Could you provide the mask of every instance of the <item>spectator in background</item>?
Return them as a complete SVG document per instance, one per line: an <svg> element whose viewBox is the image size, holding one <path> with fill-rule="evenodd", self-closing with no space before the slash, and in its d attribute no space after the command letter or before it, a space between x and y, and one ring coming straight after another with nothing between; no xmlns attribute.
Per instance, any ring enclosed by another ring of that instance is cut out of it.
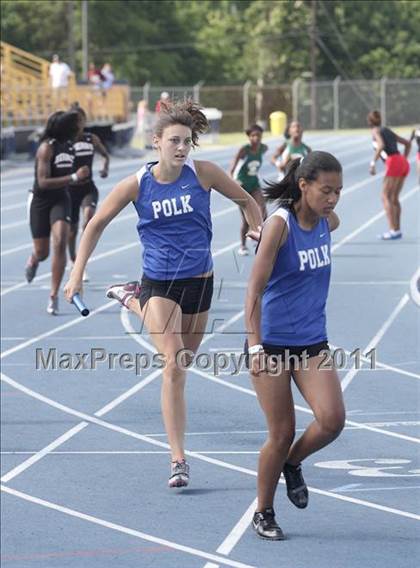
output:
<svg viewBox="0 0 420 568"><path fill-rule="evenodd" d="M112 69L111 65L109 63L105 63L102 68L100 72L100 73L102 77L102 88L106 91L111 88L114 82L115 78Z"/></svg>
<svg viewBox="0 0 420 568"><path fill-rule="evenodd" d="M168 92L165 91L161 93L160 98L156 103L155 108L155 112L158 113L160 112L162 103L166 103L164 104L170 103L170 96Z"/></svg>
<svg viewBox="0 0 420 568"><path fill-rule="evenodd" d="M87 77L89 83L95 90L99 90L104 79L104 78L100 70L96 68L95 63L93 62L92 61L89 65Z"/></svg>
<svg viewBox="0 0 420 568"><path fill-rule="evenodd" d="M98 115L104 113L103 108L104 107L102 97L98 97L101 93L101 88L104 78L100 70L96 67L94 62L90 62L87 75L88 82L92 90L87 99L88 113L90 117L98 117Z"/></svg>
<svg viewBox="0 0 420 568"><path fill-rule="evenodd" d="M154 117L153 113L149 111L147 100L142 100L138 101L137 110L137 131L136 133L142 147L149 149L153 148L153 131Z"/></svg>
<svg viewBox="0 0 420 568"><path fill-rule="evenodd" d="M54 54L51 62L49 71L50 83L53 93L53 104L56 108L57 105L68 105L67 98L67 91L69 82L69 78L73 73L68 65L64 62L60 61L59 55Z"/></svg>

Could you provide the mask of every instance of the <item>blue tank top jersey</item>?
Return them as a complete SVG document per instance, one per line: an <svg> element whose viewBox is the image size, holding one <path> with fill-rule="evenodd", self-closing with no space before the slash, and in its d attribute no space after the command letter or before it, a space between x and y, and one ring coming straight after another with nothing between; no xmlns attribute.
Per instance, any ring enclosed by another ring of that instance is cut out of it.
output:
<svg viewBox="0 0 420 568"><path fill-rule="evenodd" d="M282 346L306 346L327 340L325 307L328 294L331 269L331 238L327 219L321 218L318 224L311 230L305 230L300 227L294 215L286 209L280 208L272 215L278 215L286 221L288 228L288 237L278 253L274 264L272 273L263 293L261 330L263 343Z"/></svg>
<svg viewBox="0 0 420 568"><path fill-rule="evenodd" d="M140 189L135 205L139 218L137 228L141 242L144 248L143 257L143 273L148 278L156 280L166 280L190 278L211 271L213 267L211 252L212 228L210 209L210 190L206 191L201 185L197 177L193 160L189 159L184 165L180 176L176 181L166 184L158 183L150 170L157 162L148 163L136 173Z"/></svg>

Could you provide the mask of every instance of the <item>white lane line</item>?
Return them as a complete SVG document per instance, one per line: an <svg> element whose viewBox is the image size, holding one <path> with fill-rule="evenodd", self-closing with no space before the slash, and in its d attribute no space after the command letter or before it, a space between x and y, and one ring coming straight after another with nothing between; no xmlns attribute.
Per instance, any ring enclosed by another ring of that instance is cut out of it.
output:
<svg viewBox="0 0 420 568"><path fill-rule="evenodd" d="M137 530L90 515L81 512L25 493L2 485L1 490L9 494L24 500L41 506L97 525L150 542L178 551L209 560L215 561L223 565L230 566L237 568L256 568L251 565L235 561L206 552L199 549L187 546L151 535Z"/></svg>
<svg viewBox="0 0 420 568"><path fill-rule="evenodd" d="M344 188L341 193L341 197L348 195L359 189L368 185L374 185L377 180L373 177L369 175L369 176L349 186ZM344 172L348 167L352 167L352 163L348 166L344 166ZM414 164L414 160L411 160L410 164ZM356 165L360 165L360 162L355 162ZM368 163L365 159L362 163Z"/></svg>
<svg viewBox="0 0 420 568"><path fill-rule="evenodd" d="M346 424L355 427L388 436L420 444L420 439L415 437L405 435L390 431L385 430L346 419ZM190 367L190 371L211 381L246 394L256 397L255 391L230 382L211 375L194 367ZM155 348L148 342L137 334L136 333L130 322L127 311L121 311L121 320L126 331L130 333L131 338L151 352L155 352ZM312 411L307 408L295 405L295 409L313 415ZM231 318L236 320L240 318L244 312L243 310ZM212 338L214 334L206 337L202 344ZM232 320L226 323L232 323Z"/></svg>
<svg viewBox="0 0 420 568"><path fill-rule="evenodd" d="M4 481L9 480L18 475L49 453L50 449L54 449L84 428L88 424L70 430L71 434L66 433L39 452L6 474L2 479ZM161 373L159 369L135 385L130 389L116 398L95 413L95 416L102 416L130 397L153 380ZM4 352L1 356L2 358L27 346L32 343L55 333L55 332L80 322L86 318L80 317L64 325L49 331L42 335L27 341ZM243 315L243 311L241 311L224 324L219 327L217 331L221 331L236 321ZM228 250L237 246L236 242L229 246L215 252L213 257L217 257ZM112 300L91 313L97 313L102 310L115 303ZM215 335L214 333L205 337L202 343L210 340ZM131 330L137 334L128 322Z"/></svg>
<svg viewBox="0 0 420 568"><path fill-rule="evenodd" d="M97 261L130 249L136 247L140 246L139 240L131 243L111 249L105 252L97 254L89 259L88 265L93 262ZM212 214L212 219L216 219L238 210L238 206L234 205L216 212ZM24 281L1 291L0 296L3 296L23 287L29 284L25 281ZM128 219L137 217L137 213L130 213L128 214L119 216L110 223L110 225L119 222L125 221ZM39 281L47 279L51 276L51 272L47 273L37 277L32 281L37 284Z"/></svg>
<svg viewBox="0 0 420 568"><path fill-rule="evenodd" d="M348 484L350 485L343 486L336 489L332 489L331 491L335 491L340 493L342 492L346 493L361 492L384 491L407 490L420 489L420 485L418 486L405 486L383 487L379 487L371 486L368 488L359 488L360 484Z"/></svg>
<svg viewBox="0 0 420 568"><path fill-rule="evenodd" d="M169 444L160 441L106 421L102 420L94 415L90 415L67 406L28 388L7 376L1 372L1 380L31 397L63 412L87 422L103 427L106 429L123 434L151 445L170 450ZM195 451L186 450L185 454L196 459L234 471L248 473L252 470L224 462L201 454ZM8 481L18 474L13 474L14 469L4 475L1 479L2 483ZM113 402L102 409L102 414L107 412L119 402ZM155 378L153 372L148 378L150 382ZM129 394L123 393L122 397L128 398ZM139 387L136 384L131 391ZM156 372L161 372L159 368ZM256 473L252 471L252 476Z"/></svg>
<svg viewBox="0 0 420 568"><path fill-rule="evenodd" d="M420 266L410 280L410 295L413 302L419 307L420 307L420 291L419 287L420 271Z"/></svg>
<svg viewBox="0 0 420 568"><path fill-rule="evenodd" d="M58 332L78 324L86 320L86 317L80 316L66 323L53 328L48 331L21 343L2 352L0 356L0 359L3 359L41 340L51 336ZM97 308L91 312L90 317L101 312L114 305L115 301L109 301Z"/></svg>
<svg viewBox="0 0 420 568"><path fill-rule="evenodd" d="M393 437L415 443L420 444L420 438L413 437L385 430L371 426L365 423L360 423L346 419L346 423L347 425L356 427L360 429L367 430L387 436ZM238 385L217 377L215 377L191 366L190 371L206 379L224 386L231 389L256 397L256 395L254 391L248 388ZM295 404L295 409L313 416L312 410Z"/></svg>
<svg viewBox="0 0 420 568"><path fill-rule="evenodd" d="M43 458L51 451L69 439L87 426L87 423L82 423L64 434L59 438L41 450L35 455L14 468L2 477L2 481L5 482L15 477ZM157 369L144 379L114 399L99 410L93 415L98 417L103 416L110 411L146 386L161 374L161 370ZM243 310L219 327L216 331L219 332L225 329L243 315ZM2 374L0 379L14 386L18 384L7 376ZM214 337L215 333L204 337L202 344ZM74 325L75 323L85 319L82 317L67 323ZM32 392L24 386L20 391L27 393ZM127 318L127 326L137 335ZM111 301L101 307L104 309L115 302ZM26 347L28 343L35 341L33 339L20 345ZM154 347L147 343L149 350ZM214 256L222 254L219 250ZM142 344L139 336L137 342ZM51 335L55 330L46 333ZM40 338L33 338L37 341ZM236 243L230 246L236 246Z"/></svg>
<svg viewBox="0 0 420 568"><path fill-rule="evenodd" d="M331 251L334 252L339 248L351 240L377 221L381 218L385 216L385 212L382 211L371 217L368 221L367 221L345 237L331 247ZM406 193L403 196L400 200L401 203L405 201L418 192L419 192L420 187L417 185L410 190Z"/></svg>
<svg viewBox="0 0 420 568"><path fill-rule="evenodd" d="M88 426L89 422L84 421L69 430L49 444L40 450L34 455L17 466L2 476L1 481L6 483L42 459L51 452ZM103 416L146 386L160 374L160 370L158 369L129 389L108 403L103 407L93 414L98 417ZM0 379L15 387L10 381L15 382L7 376L2 374ZM23 389L17 389L31 396L32 396L25 386Z"/></svg>
<svg viewBox="0 0 420 568"><path fill-rule="evenodd" d="M406 371L398 367L393 366L383 363L379 361L376 361L376 369L360 369L363 370L368 370L371 372L379 371L381 369L388 371L394 372L400 374L418 379L420 379L420 374L414 373L415 372ZM361 356L361 360L370 364L372 360L362 355ZM332 350L338 349L340 347L330 344ZM348 356L353 352L344 349L344 351Z"/></svg>
<svg viewBox="0 0 420 568"><path fill-rule="evenodd" d="M102 180L98 183L108 184L113 175L114 171L120 169L128 168L138 164L139 167L145 163L141 158L137 159L129 159L124 162L119 163L111 162L111 168L110 175L106 180ZM22 186L26 184L33 184L34 178L33 174L30 176L20 177L17 179L4 179L4 174L1 180L1 184L8 187L15 186ZM14 190L4 191L3 190L2 195L6 196L11 195L16 195L17 192L15 188ZM19 173L20 172L16 171L12 173L19 177ZM135 173L136 169L131 172ZM98 182L97 178L95 181ZM29 188L25 190L26 192Z"/></svg>
<svg viewBox="0 0 420 568"><path fill-rule="evenodd" d="M170 450L121 450L123 451L110 450L84 451L81 450L77 451L50 451L48 455L155 455L170 455ZM238 451L230 450L194 450L194 452L205 455L258 455L260 450L242 450ZM1 451L0 455L34 455L38 452L30 451Z"/></svg>
<svg viewBox="0 0 420 568"><path fill-rule="evenodd" d="M398 304L391 313L390 315L367 345L363 351L365 355L377 346L385 334L409 300L408 294L404 294ZM345 376L341 382L341 387L343 391L348 387L355 377L360 369L355 366L347 372Z"/></svg>
<svg viewBox="0 0 420 568"><path fill-rule="evenodd" d="M22 201L13 205L6 206L2 206L1 209L1 213L8 211L19 209L23 209L26 206L27 202L28 201Z"/></svg>
<svg viewBox="0 0 420 568"><path fill-rule="evenodd" d="M1 227L1 231L14 228L25 225L28 225L28 222L25 218L25 220L8 223L4 224L2 223Z"/></svg>
<svg viewBox="0 0 420 568"><path fill-rule="evenodd" d="M254 513L257 505L257 498L255 498L248 508L217 549L216 552L220 554L229 555L250 525ZM205 568L218 568L218 565L213 563L206 563Z"/></svg>
<svg viewBox="0 0 420 568"><path fill-rule="evenodd" d="M1 251L0 255L1 257L6 256L13 253L21 251L21 250L30 249L34 246L30 243L31 244L25 244Z"/></svg>
<svg viewBox="0 0 420 568"><path fill-rule="evenodd" d="M339 493L348 489L350 489L358 487L362 484L360 483L350 483L352 484L348 484L340 486L336 488L331 489L330 491Z"/></svg>
<svg viewBox="0 0 420 568"><path fill-rule="evenodd" d="M87 422L92 423L133 438L161 448L170 449L169 445L149 437L100 419L85 413L76 410L53 400L24 386L1 373L1 380L13 387L36 399L62 411L67 414L78 417ZM340 495L334 493L309 486L308 489L313 493L352 503L387 512L404 517L420 520L420 516L409 512L384 506L374 503ZM215 465L228 470L242 473L256 477L257 473L256 471L198 453L198 452L186 450L185 454L190 457ZM302 410L311 413L307 408ZM302 407L296 406L300 411ZM285 483L282 479L280 482Z"/></svg>

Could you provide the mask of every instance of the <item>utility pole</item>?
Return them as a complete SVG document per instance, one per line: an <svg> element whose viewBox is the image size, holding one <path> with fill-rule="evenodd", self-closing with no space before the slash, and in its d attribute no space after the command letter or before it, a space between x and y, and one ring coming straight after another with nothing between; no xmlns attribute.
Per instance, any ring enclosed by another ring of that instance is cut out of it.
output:
<svg viewBox="0 0 420 568"><path fill-rule="evenodd" d="M83 79L86 80L88 71L88 0L83 0L82 3L82 67Z"/></svg>
<svg viewBox="0 0 420 568"><path fill-rule="evenodd" d="M66 3L67 13L67 18L68 40L68 63L71 69L75 72L75 53L74 30L74 13L75 5L73 0L71 0Z"/></svg>
<svg viewBox="0 0 420 568"><path fill-rule="evenodd" d="M315 129L317 126L317 97L315 81L316 81L316 55L317 45L316 41L317 35L317 0L311 0L311 13L310 36L310 59L311 81L311 112L310 123L311 129Z"/></svg>

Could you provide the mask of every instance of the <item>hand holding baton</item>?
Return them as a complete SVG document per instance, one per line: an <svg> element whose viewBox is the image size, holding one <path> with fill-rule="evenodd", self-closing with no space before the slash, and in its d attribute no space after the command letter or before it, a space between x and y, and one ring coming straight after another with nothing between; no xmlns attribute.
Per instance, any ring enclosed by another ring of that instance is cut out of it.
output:
<svg viewBox="0 0 420 568"><path fill-rule="evenodd" d="M89 315L90 311L89 310L84 303L79 293L76 293L72 298L72 302L76 307L77 308L81 315L85 317Z"/></svg>

